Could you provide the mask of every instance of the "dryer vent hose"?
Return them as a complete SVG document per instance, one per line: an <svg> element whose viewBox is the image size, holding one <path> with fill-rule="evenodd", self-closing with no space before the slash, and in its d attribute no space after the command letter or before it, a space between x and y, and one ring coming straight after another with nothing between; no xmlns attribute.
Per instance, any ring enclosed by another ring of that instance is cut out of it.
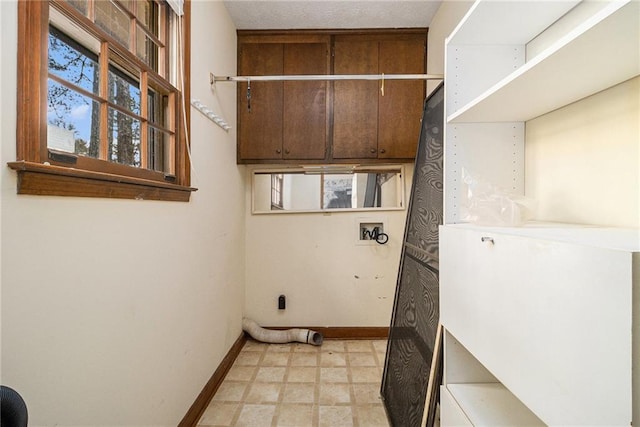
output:
<svg viewBox="0 0 640 427"><path fill-rule="evenodd" d="M265 329L261 327L254 321L247 318L243 318L243 330L249 334L253 338L259 341L269 343L282 343L297 342L306 343L319 346L323 343L323 336L318 332L307 329L300 329L296 328L285 330L275 330Z"/></svg>

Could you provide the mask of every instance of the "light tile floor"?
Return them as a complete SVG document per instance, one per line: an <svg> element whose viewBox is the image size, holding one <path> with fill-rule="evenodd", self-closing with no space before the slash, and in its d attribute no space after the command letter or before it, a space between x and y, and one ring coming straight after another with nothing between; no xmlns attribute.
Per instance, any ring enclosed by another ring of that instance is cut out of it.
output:
<svg viewBox="0 0 640 427"><path fill-rule="evenodd" d="M387 419L379 394L387 340L327 340L319 347L306 344L269 344L248 340L199 422L198 426L325 426L388 427Z"/></svg>

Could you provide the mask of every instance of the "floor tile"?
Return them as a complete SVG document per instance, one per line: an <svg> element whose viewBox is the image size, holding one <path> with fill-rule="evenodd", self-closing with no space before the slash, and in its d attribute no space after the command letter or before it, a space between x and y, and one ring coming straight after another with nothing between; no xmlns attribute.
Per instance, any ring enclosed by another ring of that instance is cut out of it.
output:
<svg viewBox="0 0 640 427"><path fill-rule="evenodd" d="M249 383L244 382L240 382L228 381L225 379L218 389L212 400L221 401L238 402L242 401L244 393Z"/></svg>
<svg viewBox="0 0 640 427"><path fill-rule="evenodd" d="M229 403L213 401L205 411L198 424L198 426L231 426L235 414L239 406L239 403Z"/></svg>
<svg viewBox="0 0 640 427"><path fill-rule="evenodd" d="M253 383L250 387L247 395L244 401L248 403L277 403L280 395L281 390L283 386L279 383Z"/></svg>
<svg viewBox="0 0 640 427"><path fill-rule="evenodd" d="M246 366L238 366L234 364L226 375L225 379L228 379L232 381L248 381L252 380L254 373L255 375L256 367Z"/></svg>
<svg viewBox="0 0 640 427"><path fill-rule="evenodd" d="M376 352L386 353L387 345L387 341L385 340L373 340L371 343L373 346Z"/></svg>
<svg viewBox="0 0 640 427"><path fill-rule="evenodd" d="M346 353L328 352L320 352L320 366L331 367L346 366Z"/></svg>
<svg viewBox="0 0 640 427"><path fill-rule="evenodd" d="M301 343L271 344L249 340L245 344L199 422L198 427L239 426L296 426L301 427L336 426L352 426L365 427L388 426L382 401L379 395L387 340L326 340L321 347Z"/></svg>
<svg viewBox="0 0 640 427"><path fill-rule="evenodd" d="M290 353L276 352L267 352L262 359L259 366L287 366L289 362L290 357Z"/></svg>
<svg viewBox="0 0 640 427"><path fill-rule="evenodd" d="M350 384L328 383L320 385L319 396L319 403L325 405L334 405L340 403L351 403L351 399Z"/></svg>
<svg viewBox="0 0 640 427"><path fill-rule="evenodd" d="M275 414L276 406L274 405L261 405L245 404L242 408L236 426L266 427L271 425Z"/></svg>
<svg viewBox="0 0 640 427"><path fill-rule="evenodd" d="M315 403L315 394L316 386L315 384L301 383L300 384L294 383L287 383L285 386L283 395L282 402L293 403Z"/></svg>
<svg viewBox="0 0 640 427"><path fill-rule="evenodd" d="M328 341L324 341L321 347L321 351L325 351L344 352L346 351L345 342L346 341L340 340L326 340Z"/></svg>
<svg viewBox="0 0 640 427"><path fill-rule="evenodd" d="M377 366L377 363L373 353L369 352L367 353L348 353L349 366Z"/></svg>
<svg viewBox="0 0 640 427"><path fill-rule="evenodd" d="M389 424L382 404L377 405L357 406L356 409L356 415L358 422L359 426L376 427L387 427Z"/></svg>
<svg viewBox="0 0 640 427"><path fill-rule="evenodd" d="M263 343L250 339L244 344L244 345L242 349L243 353L245 351L249 351L249 352L253 351L260 352L264 351L268 348L269 344Z"/></svg>
<svg viewBox="0 0 640 427"><path fill-rule="evenodd" d="M302 352L307 353L314 353L319 351L324 348L324 344L321 346L317 346L309 344L299 343L295 343L297 344L293 344L293 352L296 353Z"/></svg>
<svg viewBox="0 0 640 427"><path fill-rule="evenodd" d="M259 362L262 355L261 352L241 352L238 356L234 362L233 366L256 366Z"/></svg>
<svg viewBox="0 0 640 427"><path fill-rule="evenodd" d="M286 367L259 367L255 379L256 382L283 382L286 371Z"/></svg>
<svg viewBox="0 0 640 427"><path fill-rule="evenodd" d="M376 383L381 381L381 369L378 367L349 367L351 374L353 383Z"/></svg>
<svg viewBox="0 0 640 427"><path fill-rule="evenodd" d="M320 368L320 382L322 383L326 382L345 383L349 382L347 367L343 368L339 367L337 368Z"/></svg>
<svg viewBox="0 0 640 427"><path fill-rule="evenodd" d="M317 366L318 362L318 357L316 353L293 353L291 360L291 366Z"/></svg>
<svg viewBox="0 0 640 427"><path fill-rule="evenodd" d="M291 352L292 348L290 344L269 344L267 350L267 352L283 353L281 352L287 353Z"/></svg>
<svg viewBox="0 0 640 427"><path fill-rule="evenodd" d="M345 342L346 347L348 352L372 352L373 348L370 340L350 340Z"/></svg>
<svg viewBox="0 0 640 427"><path fill-rule="evenodd" d="M354 384L352 385L354 393L355 403L359 405L366 404L370 404L381 403L380 392L380 384L376 383L365 383L361 384Z"/></svg>
<svg viewBox="0 0 640 427"><path fill-rule="evenodd" d="M353 426L353 416L351 406L319 406L319 426L335 427L340 426Z"/></svg>
<svg viewBox="0 0 640 427"><path fill-rule="evenodd" d="M276 425L279 427L292 426L298 427L305 426L310 426L314 425L313 420L314 415L313 410L313 404L282 404L279 408L279 412Z"/></svg>
<svg viewBox="0 0 640 427"><path fill-rule="evenodd" d="M314 367L290 367L288 371L287 382L304 382L311 383L316 382L318 370L318 368Z"/></svg>

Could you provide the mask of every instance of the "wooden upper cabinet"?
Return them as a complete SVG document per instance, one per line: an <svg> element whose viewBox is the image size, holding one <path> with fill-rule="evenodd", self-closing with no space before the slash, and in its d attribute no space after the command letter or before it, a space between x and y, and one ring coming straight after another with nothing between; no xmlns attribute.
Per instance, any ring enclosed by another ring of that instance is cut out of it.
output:
<svg viewBox="0 0 640 427"><path fill-rule="evenodd" d="M333 159L411 159L415 157L419 136L423 102L425 97L426 85L424 80L385 80L383 94L381 81L335 81L334 92ZM426 69L426 33L418 34L343 35L334 37L334 74L424 74Z"/></svg>
<svg viewBox="0 0 640 427"><path fill-rule="evenodd" d="M302 81L238 82L238 163L348 163L368 161L372 163L410 161L415 157L426 85L424 80L388 80L384 82L384 97L381 91L382 82L374 80ZM238 76L276 75L369 74L425 74L427 29L409 30L351 30L286 32L272 31L238 31Z"/></svg>
<svg viewBox="0 0 640 427"><path fill-rule="evenodd" d="M251 162L289 160L310 160L321 161L326 159L328 127L327 81L254 81L238 84L238 162ZM329 54L330 36L297 37L268 35L263 37L251 36L244 38L239 36L238 74L246 76L328 74L330 70L330 59Z"/></svg>

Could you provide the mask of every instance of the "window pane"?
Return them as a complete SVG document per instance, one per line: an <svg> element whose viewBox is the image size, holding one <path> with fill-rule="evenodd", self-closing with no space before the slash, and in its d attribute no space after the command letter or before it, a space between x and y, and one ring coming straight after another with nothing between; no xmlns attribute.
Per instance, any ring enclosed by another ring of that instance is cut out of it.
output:
<svg viewBox="0 0 640 427"><path fill-rule="evenodd" d="M154 170L163 172L171 170L168 164L169 159L170 141L170 134L151 127L149 129L149 160L150 158L149 168Z"/></svg>
<svg viewBox="0 0 640 427"><path fill-rule="evenodd" d="M352 197L353 175L347 175L331 174L322 176L324 181L323 186L324 193L323 196L323 209L340 208L352 208Z"/></svg>
<svg viewBox="0 0 640 427"><path fill-rule="evenodd" d="M48 57L48 69L49 73L53 74L89 92L97 94L99 89L99 75L98 56L74 41L53 27L50 28L48 47L49 52Z"/></svg>
<svg viewBox="0 0 640 427"><path fill-rule="evenodd" d="M140 115L141 109L141 94L138 82L134 79L122 71L114 67L109 67L108 80L108 100L113 103L126 109L136 114Z"/></svg>
<svg viewBox="0 0 640 427"><path fill-rule="evenodd" d="M159 11L157 3L151 0L143 0L137 2L137 7L136 16L141 22L144 27L152 34L158 38L158 19Z"/></svg>
<svg viewBox="0 0 640 427"><path fill-rule="evenodd" d="M109 160L122 164L131 166L140 167L141 163L140 142L140 121L132 117L110 108L109 107L108 116Z"/></svg>
<svg viewBox="0 0 640 427"><path fill-rule="evenodd" d="M130 23L128 16L111 2L109 1L100 0L94 2L95 8L95 22L104 30L111 35L123 45L128 48L129 44Z"/></svg>
<svg viewBox="0 0 640 427"><path fill-rule="evenodd" d="M151 68L158 73L158 58L159 46L154 42L139 28L137 32L136 48L136 52L138 57L147 64Z"/></svg>
<svg viewBox="0 0 640 427"><path fill-rule="evenodd" d="M91 99L50 79L48 79L48 101L47 120L48 124L47 141L48 148L74 153L85 156L98 158L99 152L100 104Z"/></svg>
<svg viewBox="0 0 640 427"><path fill-rule="evenodd" d="M162 127L166 127L166 117L168 106L168 96L164 95L153 90L149 90L148 99L148 120L152 123L158 126Z"/></svg>

